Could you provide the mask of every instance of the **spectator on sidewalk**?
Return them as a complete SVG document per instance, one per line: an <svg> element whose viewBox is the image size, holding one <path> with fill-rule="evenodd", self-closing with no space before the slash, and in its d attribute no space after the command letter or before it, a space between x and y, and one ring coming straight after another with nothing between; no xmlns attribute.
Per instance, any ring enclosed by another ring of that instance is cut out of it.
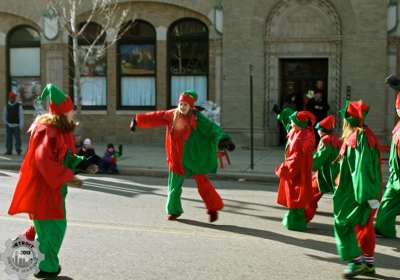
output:
<svg viewBox="0 0 400 280"><path fill-rule="evenodd" d="M90 164L91 165L95 165L100 169L102 159L95 153L95 150L92 145L92 141L90 138L86 138L82 143L82 144L77 154L80 156L84 156L88 161Z"/></svg>
<svg viewBox="0 0 400 280"><path fill-rule="evenodd" d="M115 150L114 145L111 143L107 145L107 148L102 159L101 158L100 171L102 173L106 173L117 174L119 173L117 165L117 162L118 158L122 156L122 145L119 145L119 147L118 151Z"/></svg>
<svg viewBox="0 0 400 280"><path fill-rule="evenodd" d="M21 148L21 139L20 130L23 129L24 123L24 115L23 108L21 103L17 101L17 96L14 92L10 91L8 94L8 100L7 104L4 108L3 113L3 122L6 128L6 150L5 155L12 155L13 138L15 138L15 146L17 155L20 155L22 151Z"/></svg>

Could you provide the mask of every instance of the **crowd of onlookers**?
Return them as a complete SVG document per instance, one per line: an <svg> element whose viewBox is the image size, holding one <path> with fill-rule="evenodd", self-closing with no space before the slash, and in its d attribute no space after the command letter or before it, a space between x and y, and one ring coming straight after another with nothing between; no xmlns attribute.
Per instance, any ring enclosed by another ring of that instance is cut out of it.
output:
<svg viewBox="0 0 400 280"><path fill-rule="evenodd" d="M91 138L85 138L82 142L78 142L76 146L77 150L77 154L81 156L85 156L89 161L89 165L96 165L98 169L97 173L104 174L119 174L117 163L118 159L122 156L122 152L123 146L121 145L118 146L118 150L117 151L112 143L108 144L104 153L102 157L96 154Z"/></svg>

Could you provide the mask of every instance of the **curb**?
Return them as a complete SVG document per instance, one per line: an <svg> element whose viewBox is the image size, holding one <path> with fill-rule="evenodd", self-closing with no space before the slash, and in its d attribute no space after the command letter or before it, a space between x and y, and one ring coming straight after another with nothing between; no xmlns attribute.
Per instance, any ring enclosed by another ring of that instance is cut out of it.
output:
<svg viewBox="0 0 400 280"><path fill-rule="evenodd" d="M218 174L209 174L208 176L213 179L224 180L250 181L254 182L273 183L278 183L278 178L273 174L268 174L264 175L260 174L242 173L220 173ZM131 167L123 165L119 167L120 175L137 176L159 177L168 178L168 173L167 169L155 169L151 168ZM0 169L6 169L11 170L18 171L20 167L20 163L14 162L8 163L0 163Z"/></svg>

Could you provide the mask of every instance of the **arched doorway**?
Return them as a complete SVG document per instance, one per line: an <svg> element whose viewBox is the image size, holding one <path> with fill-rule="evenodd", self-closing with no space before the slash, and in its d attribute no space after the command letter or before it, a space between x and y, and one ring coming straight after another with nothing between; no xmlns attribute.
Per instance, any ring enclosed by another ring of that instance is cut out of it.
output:
<svg viewBox="0 0 400 280"><path fill-rule="evenodd" d="M308 91L321 87L324 94L322 98L326 99L333 111L339 110L341 103L340 85L341 67L341 49L342 38L341 23L337 12L332 4L327 0L281 0L271 11L266 22L265 45L265 69L266 122L266 139L270 139L270 143L264 143L270 145L278 141L280 133L274 115L271 111L273 104L284 104L285 100L294 98L295 108L299 110L304 108Z"/></svg>

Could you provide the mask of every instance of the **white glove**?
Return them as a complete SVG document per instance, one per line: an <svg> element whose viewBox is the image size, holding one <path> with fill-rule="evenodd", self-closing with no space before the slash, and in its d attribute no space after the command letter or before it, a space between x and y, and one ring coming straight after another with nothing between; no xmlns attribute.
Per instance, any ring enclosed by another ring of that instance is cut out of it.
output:
<svg viewBox="0 0 400 280"><path fill-rule="evenodd" d="M380 202L377 200L368 200L368 202L369 206L373 209L377 209L380 205Z"/></svg>

